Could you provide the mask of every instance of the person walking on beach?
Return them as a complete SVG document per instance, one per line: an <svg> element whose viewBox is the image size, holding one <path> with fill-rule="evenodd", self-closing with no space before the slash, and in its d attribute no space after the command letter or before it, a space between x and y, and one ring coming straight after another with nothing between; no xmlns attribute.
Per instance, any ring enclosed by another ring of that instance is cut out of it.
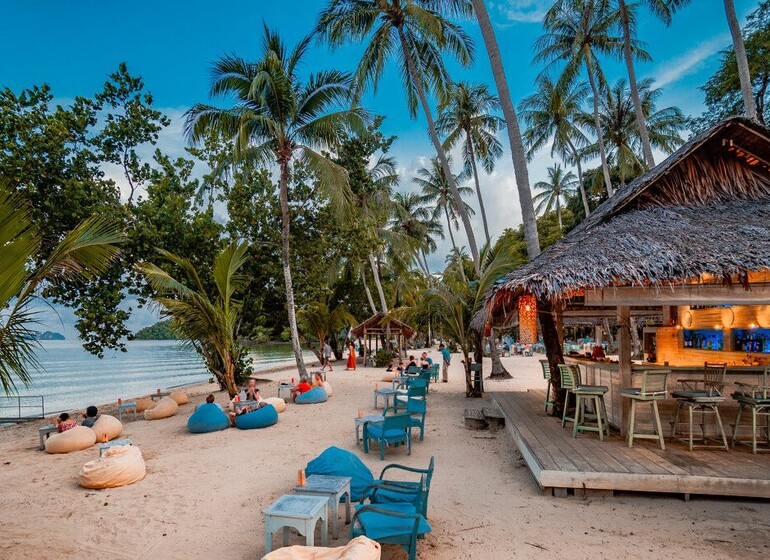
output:
<svg viewBox="0 0 770 560"><path fill-rule="evenodd" d="M439 349L442 355L443 360L442 375L442 380L444 383L448 382L448 370L451 360L451 354L448 348L444 344L440 344Z"/></svg>
<svg viewBox="0 0 770 560"><path fill-rule="evenodd" d="M356 360L357 356L356 355L355 346L351 340L349 347L349 353L347 361L346 370L350 370L355 371L356 369Z"/></svg>
<svg viewBox="0 0 770 560"><path fill-rule="evenodd" d="M331 364L332 349L328 342L324 340L323 345L323 359L322 372L328 365L329 371L333 371Z"/></svg>

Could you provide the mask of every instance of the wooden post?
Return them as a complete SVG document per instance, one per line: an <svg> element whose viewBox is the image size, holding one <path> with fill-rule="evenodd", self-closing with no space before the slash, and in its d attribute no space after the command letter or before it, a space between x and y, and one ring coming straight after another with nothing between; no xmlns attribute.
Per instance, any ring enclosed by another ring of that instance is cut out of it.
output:
<svg viewBox="0 0 770 560"><path fill-rule="evenodd" d="M619 339L618 343L619 353L619 376L620 388L633 387L632 378L631 359L632 345L630 327L630 306L618 306L617 310L619 322ZM619 428L624 436L627 431L627 426L630 409L630 399L622 398L622 403L621 420Z"/></svg>

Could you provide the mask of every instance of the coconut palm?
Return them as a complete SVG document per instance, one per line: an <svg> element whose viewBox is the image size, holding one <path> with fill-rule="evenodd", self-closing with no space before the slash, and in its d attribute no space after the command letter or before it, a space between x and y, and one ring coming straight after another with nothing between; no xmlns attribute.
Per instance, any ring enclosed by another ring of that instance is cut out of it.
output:
<svg viewBox="0 0 770 560"><path fill-rule="evenodd" d="M246 160L263 166L274 162L279 168L279 194L282 222L282 259L289 323L295 360L301 375L307 375L302 353L297 325L290 261L290 221L288 188L293 160L301 160L315 174L318 186L339 212L351 200L347 173L322 153L336 144L346 128L350 127L363 131L367 114L359 108L342 108L348 101L352 81L348 74L334 70L314 72L303 84L297 72L309 45L310 37L302 40L290 51L278 34L264 26L261 58L254 63L235 56L225 56L214 64L211 91L212 96L235 99L235 106L225 108L199 104L187 111L186 132L193 142L199 142L214 131L234 141L233 164Z"/></svg>
<svg viewBox="0 0 770 560"><path fill-rule="evenodd" d="M564 61L566 65L559 81L568 83L574 80L580 72L581 66L585 69L593 96L593 114L598 135L597 140L605 185L608 195L613 195L613 190L604 141L599 123L599 102L602 88L605 81L598 59L599 54L618 56L622 50L623 40L612 33L619 23L617 13L608 9L608 0L562 0L554 5L545 16L543 24L547 32L537 40L535 60L549 62ZM633 45L637 58L644 58L645 53Z"/></svg>
<svg viewBox="0 0 770 560"><path fill-rule="evenodd" d="M526 152L520 130L518 121L508 86L496 37L485 5L484 0L472 0L474 9L486 47L502 110L506 125L514 170L515 179L522 213L522 219L528 256L531 260L540 253L540 249L535 212L531 197L530 184L527 166Z"/></svg>
<svg viewBox="0 0 770 560"><path fill-rule="evenodd" d="M608 158L616 165L621 181L621 185L625 184L626 178L641 174L645 169L642 153L641 138L636 122L632 96L625 79L620 79L610 88L606 90L601 100L600 117L602 128L602 134L605 139ZM653 79L644 79L638 85L643 112L649 133L651 145L669 155L683 143L680 133L686 126L688 120L677 106L657 109L656 104L662 93L661 88L652 89ZM584 117L585 126L595 132L592 119ZM586 154L595 153L599 146L595 144L586 148Z"/></svg>
<svg viewBox="0 0 770 560"><path fill-rule="evenodd" d="M248 284L248 277L239 271L246 264L248 245L244 242L230 242L215 258L211 272L215 288L214 294L208 294L202 279L203 271L196 270L190 260L165 251L159 251L161 258L182 272L183 276L177 277L156 265L148 262L140 263L137 267L157 295L151 299L160 307L162 315L171 319L173 329L201 354L209 370L217 380L221 388L227 390L231 398L237 393L235 374L243 351L237 340L238 328L242 319L242 301L236 298Z"/></svg>
<svg viewBox="0 0 770 560"><path fill-rule="evenodd" d="M563 231L562 212L561 214L562 202L562 197L576 195L578 182L574 174L570 171L566 172L558 163L548 168L548 181L539 181L533 187L540 192L533 197L533 201L536 205L536 211L546 214L552 211L556 212L559 229Z"/></svg>
<svg viewBox="0 0 770 560"><path fill-rule="evenodd" d="M733 0L724 0L725 11L732 38L734 51L736 56L739 77L744 104L744 109L747 117L756 120L757 116L755 101L753 95L752 85L747 56L740 26L737 17Z"/></svg>
<svg viewBox="0 0 770 560"><path fill-rule="evenodd" d="M502 154L502 146L496 134L505 125L504 120L491 113L500 107L499 101L484 84L472 85L464 81L450 86L446 99L442 102L436 124L438 132L446 137L442 146L449 151L461 142L465 173L473 177L486 238L486 244L490 244L490 234L477 169L477 160L481 162L486 172L491 173L494 169L497 160Z"/></svg>
<svg viewBox="0 0 770 560"><path fill-rule="evenodd" d="M536 92L523 99L520 105L520 114L527 127L524 136L530 158L551 140L551 156L558 155L566 162L574 162L578 175L578 185L586 217L591 214L587 196L583 182L582 161L583 155L578 151L590 143L582 128L582 106L588 94L588 85L576 82L558 84L547 75L540 75L536 80Z"/></svg>
<svg viewBox="0 0 770 560"><path fill-rule="evenodd" d="M357 324L355 317L342 305L338 305L332 308L328 297L323 297L306 305L298 311L298 320L302 330L305 334L305 338L320 361L324 361L322 355L323 341L332 338L330 344L337 355L337 345L336 335L344 328ZM310 335L316 339L313 341Z"/></svg>
<svg viewBox="0 0 770 560"><path fill-rule="evenodd" d="M459 229L456 207L458 203L454 198L444 175L443 168L436 157L430 159L428 167L420 167L417 172L418 176L413 178L413 182L421 188L424 202L428 204L435 204L433 216L436 221L442 212L446 219L448 231L454 252L458 250L452 229ZM465 186L459 186L458 190L462 196L470 196L473 192L472 188ZM463 201L459 201L470 215L474 213L473 209Z"/></svg>
<svg viewBox="0 0 770 560"><path fill-rule="evenodd" d="M425 205L426 201L424 197L415 193L396 193L393 199L392 216L389 224L393 242L389 244L392 260L405 262L404 256L409 255L409 260L416 262L425 275L429 281L431 277L425 254L434 250L436 245L434 237L443 237L443 229L431 210Z"/></svg>
<svg viewBox="0 0 770 560"><path fill-rule="evenodd" d="M473 11L469 0L330 0L321 12L316 28L319 35L333 48L349 44L367 43L354 75L353 84L354 99L358 99L369 85L376 90L388 59L396 56L401 73L410 115L415 116L420 105L427 120L429 134L437 155L447 177L452 175L446 153L439 139L428 97L429 90L435 92L439 98L445 97L449 79L442 57L446 53L453 57L462 65L468 66L473 58L472 41L462 28L447 18L454 16L469 16ZM460 207L459 212L465 230L475 267L479 267L479 254L469 215ZM456 182L449 180L455 198L460 199Z"/></svg>

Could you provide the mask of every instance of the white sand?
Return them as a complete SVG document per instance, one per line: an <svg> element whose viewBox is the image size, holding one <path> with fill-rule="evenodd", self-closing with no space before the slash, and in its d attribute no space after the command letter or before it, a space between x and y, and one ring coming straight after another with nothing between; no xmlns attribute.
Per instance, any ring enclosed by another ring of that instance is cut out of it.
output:
<svg viewBox="0 0 770 560"><path fill-rule="evenodd" d="M293 487L297 470L331 444L356 452L376 474L390 461L424 467L433 454L437 464L430 497L429 518L434 530L418 547L419 559L592 558L766 558L770 557L770 506L767 502L693 498L688 504L676 497L627 495L604 499L557 498L541 496L506 430L495 434L464 430L462 415L465 406L480 406L480 401L466 400L459 358L455 356L449 384L438 383L430 396L425 442L415 441L411 457L404 448L388 449L384 463L375 449L367 456L355 445L353 419L358 408L372 411L372 388L382 375L382 370L366 369L345 373L342 361L329 376L335 394L326 404L311 406L289 405L276 426L262 430L233 430L196 436L186 432L186 419L212 386L192 388L192 403L182 406L178 415L165 421L126 421L125 434L141 447L149 469L146 479L136 485L104 491L87 491L76 486L76 475L81 464L98 456L97 448L58 457L37 451L39 422L0 429L0 558L201 558L256 559L264 553L263 509ZM515 380L487 383L487 390L516 390L540 386L542 380L537 358L503 358ZM271 374L272 383L261 385L263 396L276 395L276 381L292 377L291 373ZM407 557L399 548L385 546L383 559ZM347 527L343 525L339 542L347 542ZM303 538L294 534L290 544L303 544ZM217 393L218 402L226 402L226 394Z"/></svg>

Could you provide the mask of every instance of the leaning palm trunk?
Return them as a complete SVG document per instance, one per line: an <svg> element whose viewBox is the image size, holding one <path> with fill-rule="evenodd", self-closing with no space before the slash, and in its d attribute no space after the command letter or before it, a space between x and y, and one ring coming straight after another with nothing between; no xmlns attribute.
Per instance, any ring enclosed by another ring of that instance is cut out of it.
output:
<svg viewBox="0 0 770 560"><path fill-rule="evenodd" d="M605 146L599 113L599 93L592 65L589 59L586 59L586 67L590 85L593 95L593 110L594 122L596 129L597 142L599 147L602 168L606 189L609 196L613 196L613 191L607 159Z"/></svg>
<svg viewBox="0 0 770 560"><path fill-rule="evenodd" d="M398 32L399 38L410 76L414 84L428 124L429 134L435 149L454 199L462 202L462 198L449 165L447 157L437 133L434 120L425 94L422 78L418 73L411 55L403 29L399 27ZM472 257L474 262L474 267L477 273L480 269L480 259L475 237L468 214L462 204L458 204L457 210L463 223Z"/></svg>
<svg viewBox="0 0 770 560"><path fill-rule="evenodd" d="M475 184L478 201L484 229L486 242L487 246L491 247L491 242L485 208L481 191L473 147L471 138L470 131L466 130L468 150Z"/></svg>
<svg viewBox="0 0 770 560"><path fill-rule="evenodd" d="M448 229L452 246L458 262L458 266L460 270L461 277L464 283L467 284L467 279L464 270L463 262L456 244L452 230L452 226L450 217L447 205L444 203L444 209L447 222Z"/></svg>
<svg viewBox="0 0 770 560"><path fill-rule="evenodd" d="M580 157L578 152L571 140L568 140L568 144L575 159L578 177L579 188L586 218L590 215L590 208L583 180L582 166L580 162Z"/></svg>
<svg viewBox="0 0 770 560"><path fill-rule="evenodd" d="M293 350L300 377L307 377L308 373L303 359L297 324L292 278L290 264L290 217L288 199L288 161L281 161L280 166L280 191L279 195L280 201L282 224L282 264L285 282L287 309Z"/></svg>
<svg viewBox="0 0 770 560"><path fill-rule="evenodd" d="M531 260L540 253L540 249L535 212L531 193L526 160L526 154L515 110L512 102L495 35L483 0L472 0L475 12L488 53L504 118L506 123L520 205L522 210L522 217L528 256Z"/></svg>
<svg viewBox="0 0 770 560"><path fill-rule="evenodd" d="M555 202L555 206L557 217L558 226L560 231L564 230L563 229L563 223L562 216L561 207L558 196Z"/></svg>
<svg viewBox="0 0 770 560"><path fill-rule="evenodd" d="M755 103L754 99L748 62L740 26L736 14L733 0L724 0L725 11L732 38L737 63L740 82L746 116L751 119L756 120L757 116Z"/></svg>
<svg viewBox="0 0 770 560"><path fill-rule="evenodd" d="M652 168L655 164L650 142L649 133L647 127L638 87L634 65L631 43L631 36L629 15L625 0L618 0L619 4L622 23L624 46L624 56L627 68L629 79L629 83L634 106L636 120L642 146L645 162L648 168Z"/></svg>
<svg viewBox="0 0 770 560"><path fill-rule="evenodd" d="M369 253L368 257L370 265L379 297L381 306L381 310L384 314L388 314L388 307L384 293L381 281L379 274L379 269L375 257L372 253Z"/></svg>
<svg viewBox="0 0 770 560"><path fill-rule="evenodd" d="M377 309L374 303L374 301L366 279L364 270L362 267L360 274L362 282L367 299L373 314L377 314Z"/></svg>
<svg viewBox="0 0 770 560"><path fill-rule="evenodd" d="M502 363L497 345L497 339L494 328L492 330L489 338L490 346L491 369L490 378L493 379L511 379L512 375L506 370Z"/></svg>

